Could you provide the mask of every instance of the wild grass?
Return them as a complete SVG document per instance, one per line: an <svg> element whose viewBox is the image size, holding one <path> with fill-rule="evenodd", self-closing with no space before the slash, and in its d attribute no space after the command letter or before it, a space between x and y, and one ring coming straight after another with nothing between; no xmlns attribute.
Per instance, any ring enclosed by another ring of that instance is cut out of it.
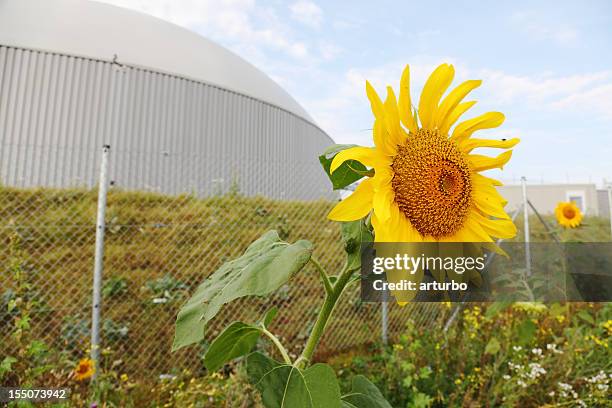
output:
<svg viewBox="0 0 612 408"><path fill-rule="evenodd" d="M288 242L306 238L314 243L316 257L331 271L339 270L344 260L338 225L325 218L334 203L325 200L311 201L281 201L258 197L244 197L238 194L205 198L189 195L169 196L152 193L111 190L108 197L104 268L104 296L102 310L104 347L120 358L121 370L135 377L149 377L184 369L201 370L200 349L196 347L170 354L176 311L196 286L224 262L241 254L249 244L267 230L274 229ZM20 189L0 186L0 323L9 319L4 306L10 297L13 284L7 269L8 252L6 248L10 234L18 232L35 293L42 305L32 313L34 331L54 349L67 351L74 361L87 353L89 328L97 198L97 191L80 189ZM273 328L297 355L315 317L316 308L323 296L316 272L308 266L289 286L281 288L268 303L258 299L246 299L226 306L209 328L210 335L217 333L229 320L256 320L271 306L281 304L283 312L277 318ZM356 284L337 309L330 327L319 348L319 357L380 340L380 306L359 302L359 288ZM609 241L609 225L606 219L587 217L581 229L557 231L563 240L592 241ZM431 309L426 305L413 305L403 308L390 304L390 336L402 332L407 315L418 316L421 325L430 320ZM548 242L553 238L535 216L530 219L532 241ZM0 342L9 345L8 332L0 327ZM517 240L522 240L522 221L519 216ZM554 229L557 222L550 216L545 216L546 222ZM8 345L0 350L0 358L11 350Z"/></svg>
<svg viewBox="0 0 612 408"><path fill-rule="evenodd" d="M237 194L201 199L190 195L168 196L158 194L110 190L107 203L103 285L105 294L102 309L104 347L115 355L121 355L121 369L131 376L149 377L190 368L197 371L202 367L198 347L170 354L176 312L195 287L224 262L240 255L248 245L266 231L276 229L287 242L306 238L315 244L315 256L332 272L341 268L344 258L338 225L325 218L334 203L327 201L280 201L257 197L243 197ZM33 330L56 350L67 350L74 360L87 354L94 255L97 190L20 189L0 187L0 242L7 243L11 233L18 233L34 290L41 300L41 306L33 315ZM272 305L284 306L273 327L296 354L315 318L315 305L322 301L323 293L315 270L307 267L290 285L282 288L268 302L258 299L247 299L227 305L209 328L210 337L232 320L255 321ZM322 339L320 351L326 353L378 339L380 319L377 305L365 305L358 301L358 284L337 311L333 334ZM8 302L13 284L7 269L8 252L4 244L0 248L0 296ZM9 344L7 332L0 329L0 342ZM10 319L2 308L0 320ZM3 347L0 356L9 352L11 347Z"/></svg>

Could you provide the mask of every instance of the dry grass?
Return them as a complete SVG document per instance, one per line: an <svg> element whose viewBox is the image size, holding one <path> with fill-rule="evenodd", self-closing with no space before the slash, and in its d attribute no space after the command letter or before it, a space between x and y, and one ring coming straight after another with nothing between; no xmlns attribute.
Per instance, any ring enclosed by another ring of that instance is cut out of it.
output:
<svg viewBox="0 0 612 408"><path fill-rule="evenodd" d="M112 190L108 198L104 282L124 282L124 289L105 297L102 311L103 319L110 319L105 335L105 343L121 361L122 369L132 376L150 377L188 367L197 369L201 367L197 347L170 354L176 312L184 300L201 281L225 261L240 255L249 244L267 230L276 229L285 240L307 239L315 243L315 254L330 271L338 270L344 261L338 226L325 218L333 203L326 201L281 201L236 195L201 199L187 195L173 196ZM75 359L87 353L95 231L97 192L88 190L18 189L0 187L0 297L11 288L6 246L10 234L17 231L23 239L27 265L36 291L44 303L33 319L35 332L56 350L65 350ZM257 319L268 308L275 304L282 309L273 327L297 355L315 317L317 307L323 296L315 271L307 267L291 284L278 291L270 300L246 299L227 305L208 330L210 335L216 334L228 321ZM338 307L333 321L320 346L320 356L380 340L380 306L360 303L357 284L352 291ZM563 240L605 241L609 239L608 220L587 218L582 229L561 232ZM390 305L390 337L403 330L406 317L410 314L418 314L422 325L432 317L422 304L402 308ZM551 241L545 229L534 217L531 221L533 241ZM0 330L0 342L8 342L6 324ZM167 303L156 304L153 299L167 296ZM551 226L556 225L551 217L545 217ZM126 336L117 330L127 326ZM521 240L522 234L520 230L516 240ZM519 218L516 225L523 226Z"/></svg>
<svg viewBox="0 0 612 408"><path fill-rule="evenodd" d="M225 261L240 255L249 244L267 230L274 229L286 240L308 239L315 244L315 254L330 271L338 270L344 261L338 226L325 218L333 203L326 201L278 201L255 197L228 196L200 199L187 195L172 197L157 194L111 191L108 198L104 270L104 282L122 282L123 289L104 299L102 316L115 324L107 330L104 344L123 360L124 370L133 375L149 375L201 367L196 347L170 355L176 313L181 304L197 285ZM23 239L23 247L34 287L43 301L43 306L35 315L34 326L39 335L57 350L68 350L75 359L87 352L94 248L97 192L85 190L20 189L0 188L0 242L8 244L9 234L17 231ZM296 354L316 316L316 306L323 296L316 272L308 266L286 287L282 288L268 302L258 299L245 299L226 306L208 330L211 335L218 332L229 320L256 320L269 307L277 304L282 310L273 326ZM325 353L378 339L380 321L377 305L364 305L358 302L358 286L337 311L331 334L323 339L320 350ZM0 286L5 293L11 286L6 246L0 247ZM155 304L153 298L168 297L167 303ZM116 331L122 327L129 328L126 337Z"/></svg>

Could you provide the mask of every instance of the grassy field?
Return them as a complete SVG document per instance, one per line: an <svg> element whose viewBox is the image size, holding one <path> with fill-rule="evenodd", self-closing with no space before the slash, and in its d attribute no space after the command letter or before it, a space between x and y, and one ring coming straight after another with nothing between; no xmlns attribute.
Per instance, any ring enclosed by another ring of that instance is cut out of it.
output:
<svg viewBox="0 0 612 408"><path fill-rule="evenodd" d="M170 354L176 312L185 299L201 281L225 261L237 256L263 232L275 228L285 240L308 239L315 244L315 256L331 271L339 269L344 261L338 225L325 219L333 203L326 201L277 201L256 197L248 198L237 195L200 199L190 196L169 197L157 194L114 191L108 195L102 316L105 351L121 360L122 370L133 376L153 377L159 374L178 372L184 368L201 369L198 347ZM62 350L72 362L88 353L88 344L97 192L84 190L20 189L0 188L0 243L0 282L2 306L0 318L7 323L11 318L5 312L12 288L9 266L9 244L13 235L19 237L22 260L32 284L32 295L42 302L33 315L33 329L53 350ZM230 320L256 320L272 305L283 306L283 312L277 318L273 327L290 346L293 353L297 353L315 318L315 305L322 300L323 294L315 271L308 266L290 285L280 289L269 303L250 298L227 305L208 330L214 334ZM360 303L356 284L338 309L327 336L321 341L320 356L378 340L380 336L380 306ZM405 316L426 306L415 305L408 308L391 308L391 331L402 329ZM0 342L10 344L6 324L0 331ZM10 347L2 348L0 354L9 352Z"/></svg>
<svg viewBox="0 0 612 408"><path fill-rule="evenodd" d="M554 216L550 215L543 215L543 218L549 229L534 215L529 216L530 234L530 238L531 242L552 242L553 238L549 230L556 234L559 240L563 242L611 242L610 221L606 218L590 216L585 217L580 227L573 229L566 229L558 226L557 222ZM518 229L517 236L511 241L518 242L524 242L524 219L521 215L516 218L515 223Z"/></svg>
<svg viewBox="0 0 612 408"><path fill-rule="evenodd" d="M333 203L326 201L280 201L236 195L200 199L187 195L170 197L157 194L113 191L108 196L104 273L103 333L106 352L119 358L122 370L134 376L152 376L179 371L184 368L201 369L198 347L170 354L176 312L185 299L201 281L225 261L238 255L263 232L275 228L285 240L307 239L315 243L315 256L330 270L338 270L343 262L338 225L325 219ZM88 346L97 192L86 190L20 189L0 188L0 281L1 321L9 321L5 305L11 297L12 284L10 276L8 244L15 233L19 238L23 258L32 286L32 294L42 302L33 315L33 329L52 349L65 351L68 360L73 361L88 353ZM274 304L284 306L273 327L297 355L315 317L315 306L323 296L315 271L307 267L289 286L281 288L267 304L257 299L246 299L227 306L209 329L213 335L230 320L255 320ZM360 303L357 284L337 310L332 324L319 349L319 357L380 340L380 306ZM586 217L583 228L559 232L563 241L607 241L609 237L608 220ZM435 307L415 304L405 308L390 306L390 333L392 337L402 331L408 315L418 316L418 324L426 325L435 315ZM534 216L530 221L533 241L548 242L552 237ZM0 342L9 345L7 324L0 331ZM522 221L519 216L517 241L522 240ZM555 229L554 218L547 216L545 221ZM10 349L2 347L0 357Z"/></svg>

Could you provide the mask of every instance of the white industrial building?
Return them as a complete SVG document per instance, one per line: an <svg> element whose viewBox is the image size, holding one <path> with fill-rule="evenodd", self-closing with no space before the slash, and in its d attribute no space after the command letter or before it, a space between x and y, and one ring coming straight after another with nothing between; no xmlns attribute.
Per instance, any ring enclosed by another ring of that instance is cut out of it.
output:
<svg viewBox="0 0 612 408"><path fill-rule="evenodd" d="M312 199L330 195L331 187L316 158L333 141L292 97L266 75L230 51L188 30L147 15L105 4L81 0L0 0L0 183L22 187L45 186L59 187L94 186L97 181L102 145L111 145L110 177L118 187L128 189L148 189L170 194L192 192L204 195L229 188L232 183L244 194L281 198Z"/></svg>
<svg viewBox="0 0 612 408"><path fill-rule="evenodd" d="M586 215L607 217L611 216L608 204L608 191L604 189L598 189L596 185L591 183L579 184L571 184L527 184L527 195L529 200L541 214L552 214L559 202L566 201L564 202L573 201ZM507 211L512 212L521 206L523 202L522 185L502 185L497 188L500 193L508 202L506 207Z"/></svg>

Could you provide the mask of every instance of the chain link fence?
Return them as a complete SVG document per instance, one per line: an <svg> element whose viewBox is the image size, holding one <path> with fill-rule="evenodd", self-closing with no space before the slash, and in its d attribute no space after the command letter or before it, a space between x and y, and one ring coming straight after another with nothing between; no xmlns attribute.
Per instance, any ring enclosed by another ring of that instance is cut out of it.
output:
<svg viewBox="0 0 612 408"><path fill-rule="evenodd" d="M240 255L251 242L270 229L274 229L287 241L307 239L314 243L314 254L329 271L339 270L344 260L338 225L325 217L335 203L327 198L306 201L272 198L241 194L240 174L231 180L209 180L215 192L203 197L196 191L178 191L174 194L162 194L153 186L143 185L139 188L123 189L112 167L138 152L115 152L111 150L109 187L107 193L100 329L102 353L111 353L121 361L123 371L136 378L151 378L188 368L196 371L202 368L200 358L203 345L170 353L177 311L198 285L224 262ZM18 186L0 186L0 323L0 359L11 352L9 300L15 296L12 266L19 264L27 274L31 286L30 295L38 300L31 322L34 335L43 340L54 350L63 352L75 360L88 354L90 345L93 279L98 191L77 181L74 188L37 188ZM269 299L245 298L225 306L208 328L209 340L229 322L237 320L250 321L257 319L273 305L282 309L272 326L294 355L298 354L316 317L317 305L322 302L323 294L316 271L309 266ZM383 328L381 305L360 302L359 285L354 285L338 307L318 350L318 357L325 357L343 350L382 340ZM432 322L439 310L436 304L414 304L404 307L388 304L386 333L391 340L398 336L410 314L420 325ZM200 163L185 174L178 174L184 178L204 177L221 157L189 157L191 163ZM168 159L164 152L147 152L151 168L158 166L160 158L164 157L165 174L174 174L170 169L185 159L177 155ZM314 162L295 164L298 172L321 172L320 167ZM269 179L268 174L251 174L249 180L262 183ZM38 158L34 150L22 157Z"/></svg>

